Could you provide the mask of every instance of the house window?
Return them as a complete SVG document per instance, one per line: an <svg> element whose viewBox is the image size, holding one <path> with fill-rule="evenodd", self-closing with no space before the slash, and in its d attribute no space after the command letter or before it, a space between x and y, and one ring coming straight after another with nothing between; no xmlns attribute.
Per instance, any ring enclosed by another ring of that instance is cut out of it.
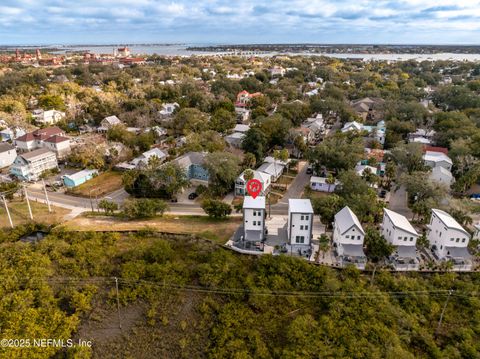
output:
<svg viewBox="0 0 480 359"><path fill-rule="evenodd" d="M305 217L305 220L309 220L309 216L307 214Z"/></svg>
<svg viewBox="0 0 480 359"><path fill-rule="evenodd" d="M462 243L465 243L466 239L464 237L462 240Z"/></svg>
<svg viewBox="0 0 480 359"><path fill-rule="evenodd" d="M455 238L450 238L450 242L451 240L453 243L454 239Z"/></svg>
<svg viewBox="0 0 480 359"><path fill-rule="evenodd" d="M361 240L361 236L357 236L357 239L360 240Z"/></svg>
<svg viewBox="0 0 480 359"><path fill-rule="evenodd" d="M456 239L456 243L459 243L459 240L461 239L457 238Z"/></svg>
<svg viewBox="0 0 480 359"><path fill-rule="evenodd" d="M402 240L402 237L398 237L398 240Z"/></svg>
<svg viewBox="0 0 480 359"><path fill-rule="evenodd" d="M304 228L304 226L302 225L300 225L300 230L303 230Z"/></svg>
<svg viewBox="0 0 480 359"><path fill-rule="evenodd" d="M253 226L256 226L256 221L253 221Z"/></svg>
<svg viewBox="0 0 480 359"><path fill-rule="evenodd" d="M346 238L349 239L351 237L348 235L346 235Z"/></svg>
<svg viewBox="0 0 480 359"><path fill-rule="evenodd" d="M305 237L303 236L296 236L296 243L304 243Z"/></svg>
<svg viewBox="0 0 480 359"><path fill-rule="evenodd" d="M308 225L306 225L305 228L305 230L308 230Z"/></svg>
<svg viewBox="0 0 480 359"><path fill-rule="evenodd" d="M304 215L301 215L301 218L299 219L304 220Z"/></svg>
<svg viewBox="0 0 480 359"><path fill-rule="evenodd" d="M412 242L413 241L413 237L410 237L410 241Z"/></svg>

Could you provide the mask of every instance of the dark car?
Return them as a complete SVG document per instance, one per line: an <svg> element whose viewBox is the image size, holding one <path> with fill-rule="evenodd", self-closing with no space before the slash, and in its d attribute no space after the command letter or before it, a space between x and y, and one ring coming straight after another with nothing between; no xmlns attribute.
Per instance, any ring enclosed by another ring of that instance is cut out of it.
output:
<svg viewBox="0 0 480 359"><path fill-rule="evenodd" d="M381 190L379 194L380 199L381 198L385 198L387 193L387 191L385 190Z"/></svg>
<svg viewBox="0 0 480 359"><path fill-rule="evenodd" d="M313 174L313 170L312 166L308 166L306 170L306 174Z"/></svg>
<svg viewBox="0 0 480 359"><path fill-rule="evenodd" d="M197 198L198 196L198 194L194 192L193 192L189 194L188 198L189 200L193 200Z"/></svg>
<svg viewBox="0 0 480 359"><path fill-rule="evenodd" d="M175 197L171 198L171 200L172 203L177 203L178 201L179 200Z"/></svg>

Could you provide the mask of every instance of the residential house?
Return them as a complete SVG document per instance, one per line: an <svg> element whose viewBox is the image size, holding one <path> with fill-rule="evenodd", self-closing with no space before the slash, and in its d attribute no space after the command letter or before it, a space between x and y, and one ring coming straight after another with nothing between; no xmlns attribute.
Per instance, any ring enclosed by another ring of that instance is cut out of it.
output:
<svg viewBox="0 0 480 359"><path fill-rule="evenodd" d="M166 103L162 105L162 110L159 111L159 115L164 119L173 116L174 113L176 109L177 109L181 106L177 103L175 102L173 103Z"/></svg>
<svg viewBox="0 0 480 359"><path fill-rule="evenodd" d="M243 237L244 241L262 242L266 237L265 228L266 206L266 201L264 196L258 196L254 198L250 196L245 196L243 204L243 225L244 233Z"/></svg>
<svg viewBox="0 0 480 359"><path fill-rule="evenodd" d="M17 127L9 127L11 128L6 128L0 131L0 141L12 141L18 137L22 136L26 134L26 132L24 129Z"/></svg>
<svg viewBox="0 0 480 359"><path fill-rule="evenodd" d="M325 192L329 193L334 192L336 188L340 183L339 181L335 179L334 183L327 183L327 178L323 177L312 176L310 179L310 188L315 191Z"/></svg>
<svg viewBox="0 0 480 359"><path fill-rule="evenodd" d="M429 176L430 180L443 184L449 187L455 182L454 178L452 174L449 170L444 167L440 166L439 166L432 168L432 171Z"/></svg>
<svg viewBox="0 0 480 359"><path fill-rule="evenodd" d="M65 186L69 188L73 188L78 186L86 182L94 177L98 175L98 170L91 170L85 169L70 175L66 175L62 176L62 179Z"/></svg>
<svg viewBox="0 0 480 359"><path fill-rule="evenodd" d="M341 132L344 133L351 131L363 131L363 124L356 121L351 121L353 122L348 122L342 127Z"/></svg>
<svg viewBox="0 0 480 359"><path fill-rule="evenodd" d="M33 112L33 116L35 121L38 125L51 125L55 124L64 119L66 114L63 112L55 110L50 110L46 111L39 109L41 110L36 110Z"/></svg>
<svg viewBox="0 0 480 359"><path fill-rule="evenodd" d="M97 130L99 131L97 132L106 132L113 127L118 125L122 125L123 124L122 122L117 116L113 115L111 116L106 117L101 121L100 125Z"/></svg>
<svg viewBox="0 0 480 359"><path fill-rule="evenodd" d="M282 77L285 75L286 71L286 69L282 67L278 66L274 66L273 68L269 69L270 75L273 77Z"/></svg>
<svg viewBox="0 0 480 359"><path fill-rule="evenodd" d="M11 145L7 143L0 143L0 169L3 168L10 166L15 160L17 155L16 149Z"/></svg>
<svg viewBox="0 0 480 359"><path fill-rule="evenodd" d="M365 233L361 224L357 217L347 205L335 215L333 226L333 242L335 250L341 261L342 266L350 265L351 264L360 269L365 269L366 257L363 250L363 246Z"/></svg>
<svg viewBox="0 0 480 359"><path fill-rule="evenodd" d="M409 142L414 142L429 145L433 143L434 136L436 135L436 131L432 130L421 129L417 129L414 133L409 133L408 138Z"/></svg>
<svg viewBox="0 0 480 359"><path fill-rule="evenodd" d="M54 152L57 156L58 159L63 158L69 154L71 150L70 138L66 137L57 135L55 135L48 138L43 141L43 147L44 147Z"/></svg>
<svg viewBox="0 0 480 359"><path fill-rule="evenodd" d="M33 151L17 155L15 160L10 169L10 173L18 178L17 179L30 181L38 180L42 173L47 170L58 168L57 158L53 152L45 148L41 148Z"/></svg>
<svg viewBox="0 0 480 359"><path fill-rule="evenodd" d="M307 118L307 120L302 123L300 127L306 128L310 130L313 138L311 138L309 142L313 142L319 139L321 136L325 131L325 123L322 114L317 114L315 117Z"/></svg>
<svg viewBox="0 0 480 359"><path fill-rule="evenodd" d="M285 169L285 165L281 164L281 160L276 162L266 162L261 165L257 170L258 171L266 173L270 175L272 180L272 182L276 182L280 177Z"/></svg>
<svg viewBox="0 0 480 359"><path fill-rule="evenodd" d="M301 254L310 254L313 228L313 219L314 213L313 208L309 199L289 199L288 206L287 234L288 238L288 243L291 248L290 252L297 251Z"/></svg>
<svg viewBox="0 0 480 359"><path fill-rule="evenodd" d="M383 221L381 226L382 230L382 234L386 240L396 248L395 252L391 259L393 264L397 270L414 270L418 269L419 263L416 251L416 242L419 236L417 232L410 223L405 216L385 208L384 211Z"/></svg>
<svg viewBox="0 0 480 359"><path fill-rule="evenodd" d="M451 170L453 163L451 159L444 153L440 152L426 151L424 155L423 156L424 164L432 168L439 167L443 167L449 171L451 171Z"/></svg>
<svg viewBox="0 0 480 359"><path fill-rule="evenodd" d="M63 143L59 145L54 144L56 140L53 140L53 144L47 145L45 141L55 136L63 139L58 143L64 142L65 136L65 132L57 126L53 126L45 128L36 130L19 137L14 140L14 144L19 152L29 151L40 148L47 147L51 149L56 149L60 152L64 153L67 146L67 144ZM70 141L68 141L68 148L70 145Z"/></svg>
<svg viewBox="0 0 480 359"><path fill-rule="evenodd" d="M225 140L231 147L240 148L242 144L243 138L246 136L245 133L239 132L232 132L234 133L228 135L224 137Z"/></svg>
<svg viewBox="0 0 480 359"><path fill-rule="evenodd" d="M234 134L235 132L244 133L244 134L250 129L250 125L242 124L236 124L236 125L233 130Z"/></svg>
<svg viewBox="0 0 480 359"><path fill-rule="evenodd" d="M356 100L351 102L351 105L355 112L365 120L370 121L383 116L381 113L385 102L382 98L375 98L367 97L362 99Z"/></svg>
<svg viewBox="0 0 480 359"><path fill-rule="evenodd" d="M260 171L252 170L253 174L253 178L261 182L262 188L260 195L266 195L270 189L271 181L271 175ZM244 179L245 171L243 171L238 177L235 182L235 192L234 192L236 196L246 196L246 183L249 182Z"/></svg>
<svg viewBox="0 0 480 359"><path fill-rule="evenodd" d="M428 228L427 237L431 246L432 250L440 260L451 261L457 270L470 270L472 265L471 260L471 256L468 251L468 246L470 239L470 234L449 214L439 209L432 209L432 213Z"/></svg>
<svg viewBox="0 0 480 359"><path fill-rule="evenodd" d="M188 180L198 181L204 183L209 181L209 174L207 170L204 166L205 158L205 153L199 152L189 152L171 161L176 164L186 172Z"/></svg>

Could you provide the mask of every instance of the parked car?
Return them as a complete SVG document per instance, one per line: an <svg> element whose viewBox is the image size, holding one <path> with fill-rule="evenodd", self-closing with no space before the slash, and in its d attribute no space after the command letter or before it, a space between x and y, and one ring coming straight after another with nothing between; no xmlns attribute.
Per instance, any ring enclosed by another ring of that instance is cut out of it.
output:
<svg viewBox="0 0 480 359"><path fill-rule="evenodd" d="M193 192L189 194L188 198L189 200L193 200L197 198L198 196L198 194L194 192Z"/></svg>
<svg viewBox="0 0 480 359"><path fill-rule="evenodd" d="M379 192L379 197L382 198L386 198L387 191L383 189Z"/></svg>
<svg viewBox="0 0 480 359"><path fill-rule="evenodd" d="M313 168L310 164L307 168L306 173L307 174L313 174Z"/></svg>
<svg viewBox="0 0 480 359"><path fill-rule="evenodd" d="M178 201L179 200L175 197L172 197L171 200L172 203L177 203Z"/></svg>

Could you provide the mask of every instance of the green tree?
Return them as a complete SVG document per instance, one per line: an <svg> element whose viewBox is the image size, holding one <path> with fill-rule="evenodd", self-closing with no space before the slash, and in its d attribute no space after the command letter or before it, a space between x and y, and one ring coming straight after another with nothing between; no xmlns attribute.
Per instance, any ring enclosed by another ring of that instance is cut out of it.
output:
<svg viewBox="0 0 480 359"><path fill-rule="evenodd" d="M202 202L202 208L208 215L210 217L219 219L220 218L224 218L228 217L231 213L232 209L231 205L219 200L207 199Z"/></svg>
<svg viewBox="0 0 480 359"><path fill-rule="evenodd" d="M113 214L117 209L118 211L118 204L114 202L110 201L106 199L103 199L99 202L98 207L101 209L107 214Z"/></svg>
<svg viewBox="0 0 480 359"><path fill-rule="evenodd" d="M204 165L209 174L209 186L212 192L218 195L223 195L232 189L234 183L240 172L240 162L237 156L231 153L225 152L215 152L209 154L206 156Z"/></svg>
<svg viewBox="0 0 480 359"><path fill-rule="evenodd" d="M138 199L129 199L125 201L123 209L123 215L128 218L132 219L141 218L151 218L157 215L162 215L167 210L168 206L164 201L157 199L143 198Z"/></svg>
<svg viewBox="0 0 480 359"><path fill-rule="evenodd" d="M235 114L230 111L221 108L221 109L216 110L213 114L210 119L210 128L215 131L222 133L226 133L229 130L234 129L236 122L236 118Z"/></svg>
<svg viewBox="0 0 480 359"><path fill-rule="evenodd" d="M394 246L388 243L382 235L378 231L378 230L372 227L366 229L364 244L366 248L366 254L369 259L370 260L375 263L380 263L378 262L383 261L387 258L392 254L394 250Z"/></svg>
<svg viewBox="0 0 480 359"><path fill-rule="evenodd" d="M260 129L253 127L246 132L245 136L242 141L242 149L247 152L251 153L255 156L257 163L263 159L268 148L267 144L267 140L265 135Z"/></svg>

